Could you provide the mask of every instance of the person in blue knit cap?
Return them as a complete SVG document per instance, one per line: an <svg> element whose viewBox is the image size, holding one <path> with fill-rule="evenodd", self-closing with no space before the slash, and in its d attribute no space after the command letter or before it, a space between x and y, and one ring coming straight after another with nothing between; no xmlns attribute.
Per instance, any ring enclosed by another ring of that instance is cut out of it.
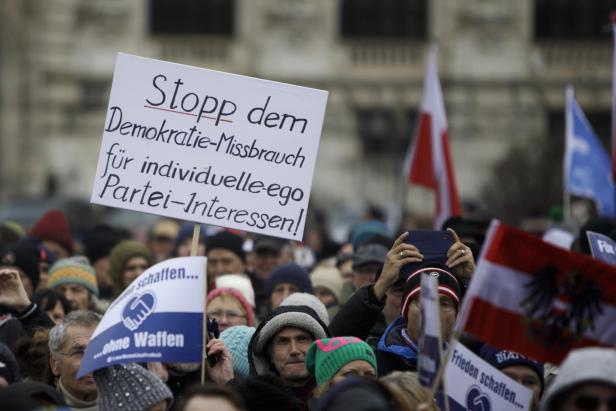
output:
<svg viewBox="0 0 616 411"><path fill-rule="evenodd" d="M267 281L266 285L267 293L270 299L270 311L279 307L283 300L291 294L299 292L313 294L313 289L309 274L306 270L294 262L277 267L271 274Z"/></svg>
<svg viewBox="0 0 616 411"><path fill-rule="evenodd" d="M531 411L535 411L539 409L539 404L544 388L544 365L539 362L515 352L506 350L500 350L486 344L480 350L480 356L487 362L514 380L533 391L533 395L531 403Z"/></svg>
<svg viewBox="0 0 616 411"><path fill-rule="evenodd" d="M194 228L194 223L184 223L180 228L174 242L172 257L181 257L190 256L192 244L192 240ZM206 247L207 232L204 225L200 225L197 256L204 256Z"/></svg>

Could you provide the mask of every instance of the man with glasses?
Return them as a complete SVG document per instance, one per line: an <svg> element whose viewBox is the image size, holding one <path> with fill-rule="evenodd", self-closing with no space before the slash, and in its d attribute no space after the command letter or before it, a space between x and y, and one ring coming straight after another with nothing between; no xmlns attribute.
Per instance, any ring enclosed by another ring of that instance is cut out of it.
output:
<svg viewBox="0 0 616 411"><path fill-rule="evenodd" d="M96 410L97 391L94 379L92 374L88 374L78 379L77 375L83 355L90 338L101 319L100 315L92 311L78 310L68 314L61 323L52 328L49 335L50 363L51 370L56 379L56 385L58 390L64 397L67 404L73 410Z"/></svg>
<svg viewBox="0 0 616 411"><path fill-rule="evenodd" d="M585 348L570 352L562 364L558 374L552 384L547 390L541 404L541 411L616 411L616 349L610 348Z"/></svg>

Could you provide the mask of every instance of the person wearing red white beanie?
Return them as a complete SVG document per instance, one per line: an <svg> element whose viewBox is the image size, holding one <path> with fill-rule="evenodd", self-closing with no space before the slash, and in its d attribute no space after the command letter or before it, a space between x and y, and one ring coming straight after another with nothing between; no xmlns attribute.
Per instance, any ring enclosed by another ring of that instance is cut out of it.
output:
<svg viewBox="0 0 616 411"><path fill-rule="evenodd" d="M216 288L208 293L207 300L207 317L215 319L218 323L219 329L221 332L230 327L240 325L253 326L254 316L254 310L250 304L241 292L233 288Z"/></svg>
<svg viewBox="0 0 616 411"><path fill-rule="evenodd" d="M419 340L420 328L420 300L421 278L424 273L438 278L438 286L440 309L441 335L443 341L448 341L453 328L462 296L461 285L449 267L432 264L421 267L412 273L408 278L405 285L405 290L402 300L401 316L389 325L378 343L376 353L379 372L380 376L386 375L394 371L415 371L417 367L417 344Z"/></svg>

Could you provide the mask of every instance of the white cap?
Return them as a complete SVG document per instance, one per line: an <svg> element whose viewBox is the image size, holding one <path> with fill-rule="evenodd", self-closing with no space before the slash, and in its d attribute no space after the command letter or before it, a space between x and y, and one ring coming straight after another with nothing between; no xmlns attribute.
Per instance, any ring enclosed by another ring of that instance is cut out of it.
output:
<svg viewBox="0 0 616 411"><path fill-rule="evenodd" d="M330 321L329 316L327 309L323 303L315 296L311 294L307 293L293 293L285 298L279 306L306 306L310 308L315 311L321 321L328 326Z"/></svg>
<svg viewBox="0 0 616 411"><path fill-rule="evenodd" d="M547 230L543 235L542 240L555 246L565 249L569 250L574 240L574 235L567 231L560 228L554 228Z"/></svg>
<svg viewBox="0 0 616 411"><path fill-rule="evenodd" d="M231 288L236 290L243 294L243 295L251 306L255 309L255 293L250 280L247 275L243 274L223 274L217 278L215 282L216 288Z"/></svg>
<svg viewBox="0 0 616 411"><path fill-rule="evenodd" d="M559 397L564 393L575 387L586 383L597 382L616 387L616 349L612 348L594 347L589 348L584 348L571 351L561 365L559 372L553 382L547 390L542 400L541 407L541 411L551 411L555 399Z"/></svg>

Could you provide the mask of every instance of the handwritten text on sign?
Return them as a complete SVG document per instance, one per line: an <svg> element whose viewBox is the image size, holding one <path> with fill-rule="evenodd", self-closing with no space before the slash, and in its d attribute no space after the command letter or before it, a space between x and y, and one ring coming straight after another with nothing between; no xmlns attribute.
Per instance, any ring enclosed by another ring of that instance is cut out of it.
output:
<svg viewBox="0 0 616 411"><path fill-rule="evenodd" d="M294 239L301 239L304 225L328 92L122 54L118 54L91 202L100 204Z"/></svg>

